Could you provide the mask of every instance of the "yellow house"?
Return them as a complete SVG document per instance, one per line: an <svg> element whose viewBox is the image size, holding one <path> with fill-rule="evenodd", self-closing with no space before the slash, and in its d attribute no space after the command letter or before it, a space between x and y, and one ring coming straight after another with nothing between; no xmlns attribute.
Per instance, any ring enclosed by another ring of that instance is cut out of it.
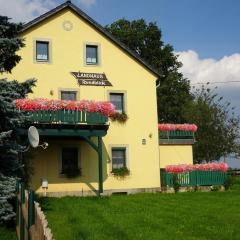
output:
<svg viewBox="0 0 240 240"><path fill-rule="evenodd" d="M30 98L44 98L48 99L109 101L116 105L116 112L127 114L128 120L123 124L108 119L98 114L81 112L81 116L77 117L71 112L67 112L57 120L53 120L53 113L47 113L45 117L39 112L32 123L39 131L41 142L46 141L49 145L47 149L37 148L32 151L34 172L31 181L32 188L38 193L43 193L46 185L48 196L75 195L85 195L99 192L100 193L127 192L156 191L160 190L160 156L162 151L165 159L169 153L169 149L159 149L158 121L157 114L156 81L159 77L158 73L125 46L108 33L97 23L69 1L68 1L25 25L21 33L25 41L26 46L19 51L22 59L7 78L22 81L33 77L37 79L37 86ZM72 178L67 177L65 169L69 164L81 170L79 176ZM124 167L129 170L129 175L122 177L117 177L112 171Z"/></svg>

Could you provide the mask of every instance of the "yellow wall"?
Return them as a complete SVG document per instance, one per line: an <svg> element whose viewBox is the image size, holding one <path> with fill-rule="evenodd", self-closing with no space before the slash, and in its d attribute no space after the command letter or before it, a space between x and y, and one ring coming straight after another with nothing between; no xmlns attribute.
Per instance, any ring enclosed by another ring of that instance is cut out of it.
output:
<svg viewBox="0 0 240 240"><path fill-rule="evenodd" d="M192 145L161 145L159 146L160 162L160 168L164 168L168 165L185 164L193 164L193 158Z"/></svg>
<svg viewBox="0 0 240 240"><path fill-rule="evenodd" d="M129 120L123 125L111 122L107 136L103 138L104 144L105 159L104 166L104 189L153 188L160 186L158 145L156 86L156 76L149 71L94 29L91 26L70 10L64 10L40 24L28 30L23 34L26 46L19 52L22 57L22 60L13 71L11 75L7 75L8 79L15 79L22 81L33 77L38 80L37 85L33 93L30 97L50 98L57 99L59 88L73 88L78 90L80 99L108 100L108 91L114 90L126 92L126 107ZM49 148L46 150L34 150L35 154L34 164L35 168L35 172L32 183L35 188L41 191L40 184L41 178L47 178L49 182L49 191L53 192L62 191L78 191L92 189L90 187L97 188L98 183L97 157L94 151L86 143L74 142L72 144L81 146L81 165L83 173L82 177L70 180L58 175L59 164L60 146L71 143L60 139L56 141L49 141ZM111 162L110 149L111 145L127 145L128 149L129 167L131 175L124 180L118 180L111 175ZM113 87L106 87L78 86L76 79L69 73L73 71L105 73ZM35 63L33 51L34 47L34 39L50 39L52 46L52 63ZM101 50L101 66L85 66L84 61L83 50L85 42L99 43ZM62 26L63 22L67 20L73 22L73 29L70 31L65 31ZM142 145L142 139L146 139L146 145ZM53 95L49 95L52 89Z"/></svg>

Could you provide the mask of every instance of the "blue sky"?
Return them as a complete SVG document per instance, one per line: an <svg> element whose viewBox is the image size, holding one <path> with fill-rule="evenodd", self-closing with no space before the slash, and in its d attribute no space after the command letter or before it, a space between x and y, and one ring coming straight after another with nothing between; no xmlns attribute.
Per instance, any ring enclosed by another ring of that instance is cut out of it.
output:
<svg viewBox="0 0 240 240"><path fill-rule="evenodd" d="M90 7L86 7L76 1L73 1L81 7L92 17L100 23L104 25L123 17L127 19L136 19L143 18L149 21L156 21L159 27L162 29L164 41L173 45L176 51L183 51L192 49L199 53L201 58L212 58L219 59L226 55L230 55L240 51L240 31L238 31L238 27L240 20L240 0L234 0L153 0L123 0L119 1L115 0L96 0L95 4L91 5Z"/></svg>

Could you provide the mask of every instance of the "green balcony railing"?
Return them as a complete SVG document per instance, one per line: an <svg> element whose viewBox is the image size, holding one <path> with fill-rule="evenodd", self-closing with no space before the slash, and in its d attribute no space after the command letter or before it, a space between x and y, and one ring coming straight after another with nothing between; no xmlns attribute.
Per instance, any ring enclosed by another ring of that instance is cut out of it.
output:
<svg viewBox="0 0 240 240"><path fill-rule="evenodd" d="M52 111L33 111L28 113L28 120L32 122L40 123L53 124L86 124L99 125L106 124L108 120L109 119L105 116L99 113L93 113L82 111L61 110L54 111L50 110Z"/></svg>
<svg viewBox="0 0 240 240"><path fill-rule="evenodd" d="M159 131L159 138L162 139L193 139L194 137L194 133L190 131Z"/></svg>
<svg viewBox="0 0 240 240"><path fill-rule="evenodd" d="M193 172L179 173L177 175L177 179L179 184L184 187L204 186L221 185L223 185L225 181L227 176L227 172L213 171L191 171ZM161 177L161 185L165 187L173 187L173 175L172 173L168 173L163 169L162 168L160 173Z"/></svg>

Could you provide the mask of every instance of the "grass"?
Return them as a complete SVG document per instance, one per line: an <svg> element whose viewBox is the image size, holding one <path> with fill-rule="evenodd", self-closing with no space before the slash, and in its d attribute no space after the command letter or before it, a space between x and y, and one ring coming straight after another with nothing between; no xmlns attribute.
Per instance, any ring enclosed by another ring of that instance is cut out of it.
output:
<svg viewBox="0 0 240 240"><path fill-rule="evenodd" d="M15 229L9 228L7 228L0 226L0 239L3 240L14 240L18 239L16 238L16 234Z"/></svg>
<svg viewBox="0 0 240 240"><path fill-rule="evenodd" d="M117 196L98 198L94 197L82 198L72 197L58 198L47 198L41 199L41 204L46 215L56 240L95 240L99 239L110 240L130 240L134 239L145 240L157 240L161 239L174 240L240 240L240 229L239 225L240 213L240 185L237 185L233 190L225 192L204 192L169 194L141 194L126 196Z"/></svg>

